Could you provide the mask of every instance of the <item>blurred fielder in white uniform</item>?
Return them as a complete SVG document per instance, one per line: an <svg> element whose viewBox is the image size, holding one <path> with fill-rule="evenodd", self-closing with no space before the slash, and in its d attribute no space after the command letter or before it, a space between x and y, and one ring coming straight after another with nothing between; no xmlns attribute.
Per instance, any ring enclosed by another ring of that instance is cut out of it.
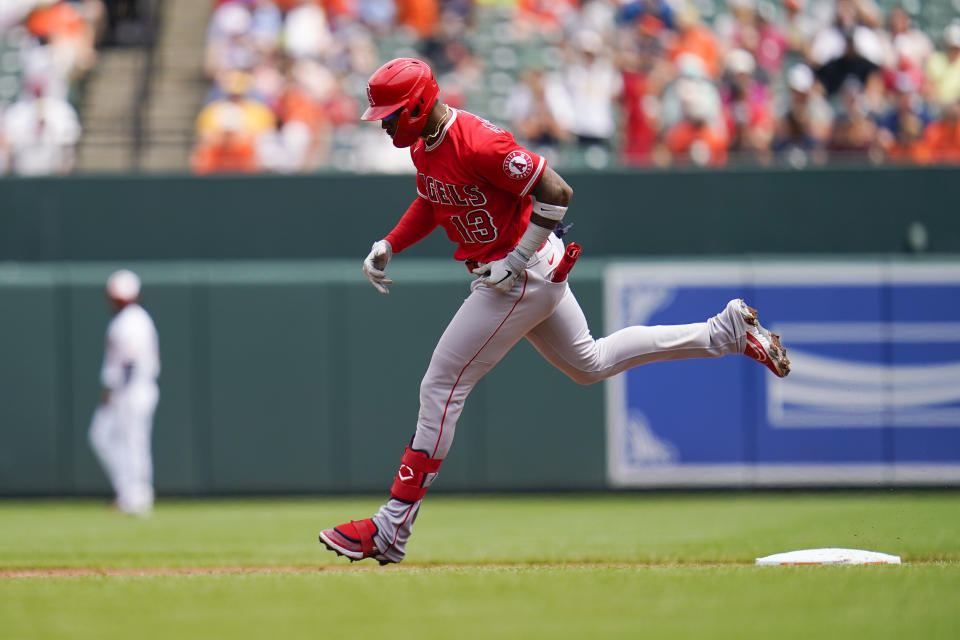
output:
<svg viewBox="0 0 960 640"><path fill-rule="evenodd" d="M150 316L139 303L141 283L136 274L126 269L112 273L107 282L106 291L108 300L115 313L107 329L105 353L100 376L103 392L100 404L93 415L89 435L92 447L110 480L116 496L116 506L125 513L144 516L151 512L154 499L151 441L152 421L158 398L157 378L160 371L157 331Z"/></svg>

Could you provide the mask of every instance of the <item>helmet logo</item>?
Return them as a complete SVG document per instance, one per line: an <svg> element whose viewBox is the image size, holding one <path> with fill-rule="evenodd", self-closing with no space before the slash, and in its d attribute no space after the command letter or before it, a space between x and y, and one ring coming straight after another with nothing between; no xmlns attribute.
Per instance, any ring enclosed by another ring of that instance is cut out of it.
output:
<svg viewBox="0 0 960 640"><path fill-rule="evenodd" d="M523 150L517 149L508 154L505 159L503 165L503 170L508 177L515 180L521 180L529 177L533 171L533 161L530 155Z"/></svg>
<svg viewBox="0 0 960 640"><path fill-rule="evenodd" d="M366 88L366 91L370 107L371 106L375 106L375 102L369 83Z"/></svg>

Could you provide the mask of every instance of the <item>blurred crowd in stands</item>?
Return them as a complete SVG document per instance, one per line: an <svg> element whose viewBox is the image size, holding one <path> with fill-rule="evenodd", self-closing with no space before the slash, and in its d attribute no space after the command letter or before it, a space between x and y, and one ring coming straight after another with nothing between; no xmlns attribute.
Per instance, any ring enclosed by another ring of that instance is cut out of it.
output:
<svg viewBox="0 0 960 640"><path fill-rule="evenodd" d="M193 167L196 172L237 171L303 172L326 168L370 171L409 170L407 155L395 153L377 126L358 124L366 78L385 60L405 54L430 61L440 81L443 100L509 127L517 137L558 164L602 168L610 166L717 166L735 163L800 166L842 161L931 163L960 161L960 22L945 21L930 34L913 24L920 3L878 5L872 0L519 0L508 2L450 0L220 0L211 16L205 67L211 81L210 101L199 117Z"/></svg>
<svg viewBox="0 0 960 640"><path fill-rule="evenodd" d="M960 162L960 0L210 0L203 67L210 87L197 119L191 169L200 174L223 172L410 171L408 152L394 149L377 124L359 123L368 76L387 59L408 55L428 60L436 72L444 101L502 124L558 167L780 165L799 167L837 162L931 164ZM1 0L0 37L17 31L23 82L18 96L3 109L3 79L0 75L0 169L31 173L68 171L80 127L70 100L70 87L95 64L97 35L111 0Z"/></svg>
<svg viewBox="0 0 960 640"><path fill-rule="evenodd" d="M106 23L106 10L102 0L0 0L0 174L9 171L24 175L62 174L72 170L74 163L74 149L81 133L80 121L74 103L73 90L97 62L96 42Z"/></svg>
<svg viewBox="0 0 960 640"><path fill-rule="evenodd" d="M360 129L357 122L364 101L366 78L385 60L377 39L409 35L410 55L414 55L449 24L454 9L463 25L473 9L472 3L407 0L218 0L209 24L204 69L211 82L208 102L197 118L197 145L192 158L192 169L198 173L229 171L305 172L325 168L380 170L410 162L393 152L388 140L371 137L369 128Z"/></svg>

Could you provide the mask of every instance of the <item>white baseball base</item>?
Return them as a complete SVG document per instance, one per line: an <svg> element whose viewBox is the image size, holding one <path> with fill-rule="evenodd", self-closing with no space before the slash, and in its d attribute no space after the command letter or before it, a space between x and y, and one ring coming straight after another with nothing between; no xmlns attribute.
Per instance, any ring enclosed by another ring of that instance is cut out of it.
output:
<svg viewBox="0 0 960 640"><path fill-rule="evenodd" d="M900 556L871 551L841 548L821 548L813 549L798 550L770 555L765 557L756 558L755 564L759 566L809 565L851 565L874 564L901 564Z"/></svg>

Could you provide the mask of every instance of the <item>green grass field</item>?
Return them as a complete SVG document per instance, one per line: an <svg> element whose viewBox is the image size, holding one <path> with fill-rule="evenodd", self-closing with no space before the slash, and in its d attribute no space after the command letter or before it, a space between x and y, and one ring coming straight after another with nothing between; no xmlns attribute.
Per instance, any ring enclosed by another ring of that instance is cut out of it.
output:
<svg viewBox="0 0 960 640"><path fill-rule="evenodd" d="M324 550L315 539L320 528L372 513L379 498L278 499L161 501L151 519L124 518L97 501L0 501L0 638L345 638L699 638L960 638L960 492L889 492L811 493L628 494L556 496L431 496L422 510L405 564L382 568L371 562L352 564ZM903 556L902 566L822 567L754 567L753 558L787 550L826 546L870 549Z"/></svg>

